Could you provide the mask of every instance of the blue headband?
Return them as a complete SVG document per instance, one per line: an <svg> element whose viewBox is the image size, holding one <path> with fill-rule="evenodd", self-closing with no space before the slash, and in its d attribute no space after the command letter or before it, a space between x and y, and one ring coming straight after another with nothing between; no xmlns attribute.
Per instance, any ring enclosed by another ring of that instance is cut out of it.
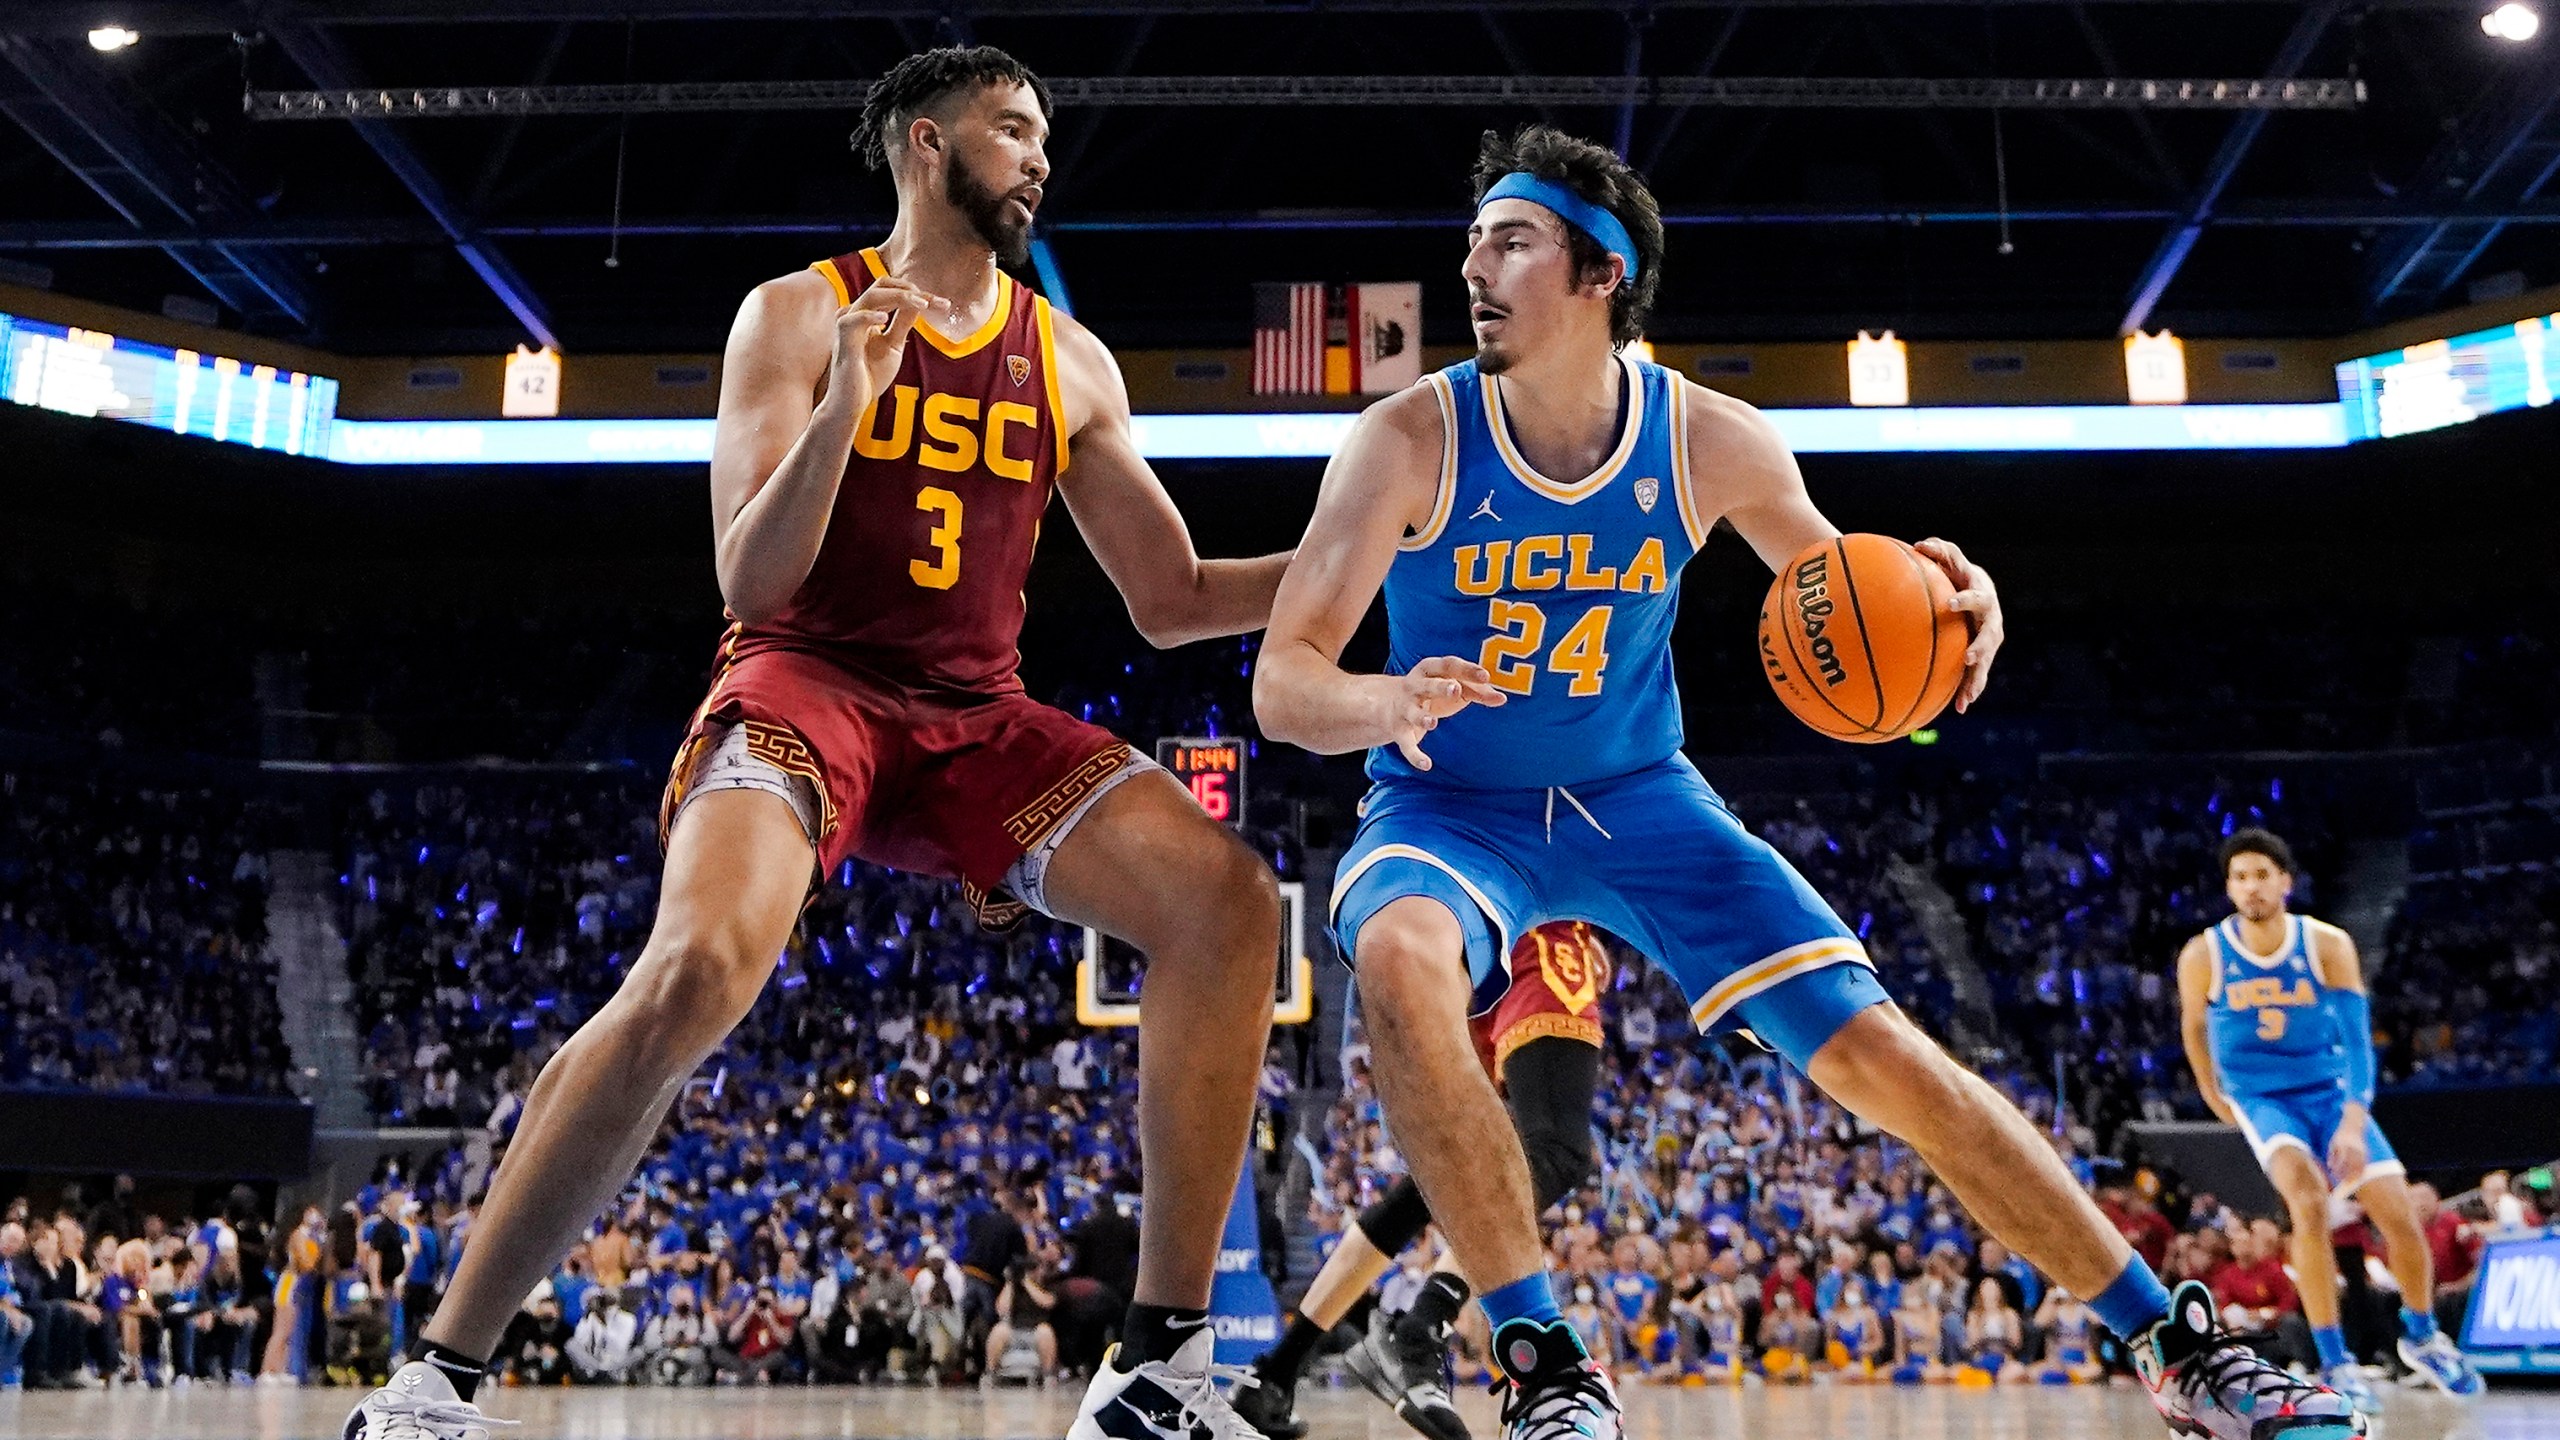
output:
<svg viewBox="0 0 2560 1440"><path fill-rule="evenodd" d="M1608 210L1585 200L1560 183L1524 172L1513 172L1496 181L1485 193L1478 207L1503 198L1521 198L1548 209L1601 245L1603 249L1623 261L1625 282L1632 283L1639 274L1635 248L1625 226Z"/></svg>

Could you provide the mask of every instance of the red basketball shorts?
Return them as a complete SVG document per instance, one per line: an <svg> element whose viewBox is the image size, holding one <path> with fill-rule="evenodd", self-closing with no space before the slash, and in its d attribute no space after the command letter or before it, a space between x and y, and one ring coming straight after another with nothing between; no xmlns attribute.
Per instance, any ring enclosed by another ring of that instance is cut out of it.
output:
<svg viewBox="0 0 2560 1440"><path fill-rule="evenodd" d="M1471 1035L1487 1073L1499 1081L1503 1064L1520 1045L1545 1036L1559 1036L1598 1046L1603 1042L1600 1002L1610 986L1611 963L1605 946L1587 921L1554 921L1534 929L1513 946L1510 957L1511 984L1493 1009L1470 1021Z"/></svg>
<svg viewBox="0 0 2560 1440"><path fill-rule="evenodd" d="M1011 869L1094 799L1147 762L1111 733L1017 692L972 696L914 691L806 651L768 649L726 661L679 748L659 813L663 847L711 752L734 729L742 729L751 758L810 784L816 795L816 877L833 873L848 857L905 871L959 879L984 923L997 927L1018 920L1028 907L1001 889Z"/></svg>

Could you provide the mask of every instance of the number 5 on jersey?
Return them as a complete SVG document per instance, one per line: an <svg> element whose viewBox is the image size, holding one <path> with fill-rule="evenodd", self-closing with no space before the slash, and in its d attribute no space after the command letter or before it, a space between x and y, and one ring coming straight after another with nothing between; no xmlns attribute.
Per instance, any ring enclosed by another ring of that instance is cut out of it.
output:
<svg viewBox="0 0 2560 1440"><path fill-rule="evenodd" d="M1484 641L1478 661L1497 689L1524 697L1533 691L1538 666L1529 659L1545 643L1546 615L1542 607L1533 602L1496 597L1489 604L1487 622L1493 633ZM1566 694L1579 699L1600 695L1607 661L1606 636L1613 606L1594 605L1565 632L1545 661L1548 669L1572 677Z"/></svg>
<svg viewBox="0 0 2560 1440"><path fill-rule="evenodd" d="M910 578L920 587L944 590L952 588L958 579L963 521L963 504L958 494L940 487L925 487L916 497L916 509L939 517L940 522L929 532L928 541L937 552L932 560L910 559Z"/></svg>

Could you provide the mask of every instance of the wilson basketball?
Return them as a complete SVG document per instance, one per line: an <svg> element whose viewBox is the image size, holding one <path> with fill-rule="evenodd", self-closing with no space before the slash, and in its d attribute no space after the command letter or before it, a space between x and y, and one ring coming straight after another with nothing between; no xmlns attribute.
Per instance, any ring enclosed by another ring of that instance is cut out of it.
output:
<svg viewBox="0 0 2560 1440"><path fill-rule="evenodd" d="M1851 534L1807 548L1780 570L1765 598L1758 624L1758 648L1765 672L1782 703L1800 720L1825 736L1861 744L1901 738L1935 719L1958 691L1971 632L1963 614L1950 608L1955 588L1940 567L1900 540L1873 534Z"/></svg>

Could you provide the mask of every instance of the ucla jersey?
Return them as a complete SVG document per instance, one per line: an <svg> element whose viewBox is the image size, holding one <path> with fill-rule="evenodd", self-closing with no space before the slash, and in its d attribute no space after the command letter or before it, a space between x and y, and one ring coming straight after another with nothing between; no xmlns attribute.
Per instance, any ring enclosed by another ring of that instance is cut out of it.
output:
<svg viewBox="0 0 2560 1440"><path fill-rule="evenodd" d="M1529 789L1584 784L1654 765L1678 753L1684 737L1670 648L1681 570L1706 539L1686 485L1686 396L1675 372L1620 356L1626 378L1619 443L1591 476L1565 484L1532 469L1509 431L1500 387L1470 360L1428 376L1448 435L1434 510L1422 528L1402 542L1385 581L1390 647L1387 673L1400 674L1437 655L1475 660L1509 698L1501 707L1472 706L1442 721L1422 744L1434 768L1417 773L1392 746L1371 751L1367 771L1374 779L1416 779L1474 789Z"/></svg>
<svg viewBox="0 0 2560 1440"><path fill-rule="evenodd" d="M2215 967L2209 998L2208 1036L2223 1089L2236 1094L2260 1094L2338 1084L2345 1071L2344 1049L2325 1004L2325 988L2314 952L2312 924L2302 916L2286 915L2285 939L2272 955L2256 955L2245 946L2236 915L2206 931Z"/></svg>

